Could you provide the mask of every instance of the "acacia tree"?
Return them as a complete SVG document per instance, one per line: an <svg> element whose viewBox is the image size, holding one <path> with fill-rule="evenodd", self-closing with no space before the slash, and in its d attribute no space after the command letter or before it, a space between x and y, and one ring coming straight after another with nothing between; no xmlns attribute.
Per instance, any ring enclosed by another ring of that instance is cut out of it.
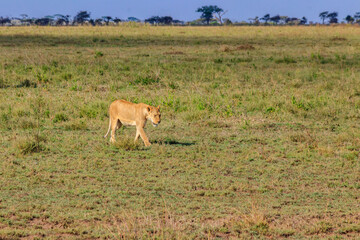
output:
<svg viewBox="0 0 360 240"><path fill-rule="evenodd" d="M254 18L249 18L250 24L258 25L259 23L259 17L257 16Z"/></svg>
<svg viewBox="0 0 360 240"><path fill-rule="evenodd" d="M89 20L90 18L90 14L92 13L85 11L79 11L75 17L74 18L74 23L83 24L84 22Z"/></svg>
<svg viewBox="0 0 360 240"><path fill-rule="evenodd" d="M338 13L336 12L331 12L333 13L329 13L327 16L328 19L329 17L329 23L338 23L338 19L337 16L338 18Z"/></svg>
<svg viewBox="0 0 360 240"><path fill-rule="evenodd" d="M322 20L322 24L324 24L325 20L328 16L329 12L327 11L323 11L325 12L321 12L319 15L319 16Z"/></svg>
<svg viewBox="0 0 360 240"><path fill-rule="evenodd" d="M70 15L55 14L54 17L58 18L56 20L56 25L64 25L62 24L68 25L70 21L70 19L69 21Z"/></svg>
<svg viewBox="0 0 360 240"><path fill-rule="evenodd" d="M289 17L285 19L285 23L290 25L294 25L299 23L300 21L298 18L294 17Z"/></svg>
<svg viewBox="0 0 360 240"><path fill-rule="evenodd" d="M306 17L304 16L300 21L301 26L302 25L305 25L307 22L308 21Z"/></svg>
<svg viewBox="0 0 360 240"><path fill-rule="evenodd" d="M154 24L159 24L160 22L160 17L158 16L153 16L147 19L145 19L146 24L147 23Z"/></svg>
<svg viewBox="0 0 360 240"><path fill-rule="evenodd" d="M287 21L291 21L294 19L287 17L289 16L280 16L280 20L278 21L282 24L285 24L289 22Z"/></svg>
<svg viewBox="0 0 360 240"><path fill-rule="evenodd" d="M127 21L134 22L140 22L140 19L139 19L135 17L128 17Z"/></svg>
<svg viewBox="0 0 360 240"><path fill-rule="evenodd" d="M221 25L223 24L222 17L224 15L228 12L227 11L223 11L223 9L219 8L218 7L216 12L215 10L215 14L214 12L213 16Z"/></svg>
<svg viewBox="0 0 360 240"><path fill-rule="evenodd" d="M271 21L276 24L278 24L281 19L282 18L278 15L271 17L270 20Z"/></svg>
<svg viewBox="0 0 360 240"><path fill-rule="evenodd" d="M102 18L107 26L108 25L109 25L110 20L112 20L112 17L110 16L102 16Z"/></svg>
<svg viewBox="0 0 360 240"><path fill-rule="evenodd" d="M170 25L172 23L173 19L171 16L164 16L160 18L160 23L162 23L166 25Z"/></svg>
<svg viewBox="0 0 360 240"><path fill-rule="evenodd" d="M347 15L345 19L347 22L348 23L353 23L355 19L351 16L349 15Z"/></svg>
<svg viewBox="0 0 360 240"><path fill-rule="evenodd" d="M114 23L119 24L117 23L121 22L123 21L119 18L117 17L116 16L113 20Z"/></svg>
<svg viewBox="0 0 360 240"><path fill-rule="evenodd" d="M225 14L223 9L222 9L215 5L210 5L206 6L202 6L202 7L197 9L196 12L200 12L202 13L201 18L205 20L208 26L210 21L213 17L215 13L216 14L219 15L216 17L220 18L220 22L221 20L221 17ZM222 22L219 23L223 24L222 23Z"/></svg>
<svg viewBox="0 0 360 240"><path fill-rule="evenodd" d="M261 18L259 19L265 21L265 24L267 24L270 19L270 14L266 14Z"/></svg>
<svg viewBox="0 0 360 240"><path fill-rule="evenodd" d="M7 24L11 22L10 18L6 17L0 17L0 25L3 25Z"/></svg>

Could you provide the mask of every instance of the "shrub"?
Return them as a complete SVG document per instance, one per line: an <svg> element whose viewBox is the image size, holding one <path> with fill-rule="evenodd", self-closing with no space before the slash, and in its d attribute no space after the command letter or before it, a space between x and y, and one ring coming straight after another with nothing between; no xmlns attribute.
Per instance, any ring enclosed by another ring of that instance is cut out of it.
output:
<svg viewBox="0 0 360 240"><path fill-rule="evenodd" d="M302 101L296 100L295 96L292 96L291 100L293 105L295 105L297 108L302 109L306 111L307 111L311 108L310 104L306 104Z"/></svg>
<svg viewBox="0 0 360 240"><path fill-rule="evenodd" d="M29 154L43 151L45 148L43 144L41 143L45 142L45 138L37 135L36 135L32 138L22 139L17 142L16 145L17 149L19 150L21 154Z"/></svg>
<svg viewBox="0 0 360 240"><path fill-rule="evenodd" d="M104 54L100 51L96 51L95 54L95 58L98 58L104 56Z"/></svg>
<svg viewBox="0 0 360 240"><path fill-rule="evenodd" d="M33 83L29 80L27 79L23 81L15 87L20 88L24 87L28 88L31 87L36 88L37 86L37 84L35 83Z"/></svg>
<svg viewBox="0 0 360 240"><path fill-rule="evenodd" d="M273 107L269 107L266 109L266 113L270 113L275 112L275 108Z"/></svg>
<svg viewBox="0 0 360 240"><path fill-rule="evenodd" d="M68 119L67 115L63 113L58 113L60 114L56 114L53 120L54 123L63 122L68 121Z"/></svg>

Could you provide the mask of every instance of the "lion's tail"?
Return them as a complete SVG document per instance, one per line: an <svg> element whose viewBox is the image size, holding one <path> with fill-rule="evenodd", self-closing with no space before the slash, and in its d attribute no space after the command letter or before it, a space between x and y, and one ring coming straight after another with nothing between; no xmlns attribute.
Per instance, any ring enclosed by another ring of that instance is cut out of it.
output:
<svg viewBox="0 0 360 240"><path fill-rule="evenodd" d="M106 138L110 131L111 127L111 118L109 118L109 127L107 132L104 136L104 138Z"/></svg>

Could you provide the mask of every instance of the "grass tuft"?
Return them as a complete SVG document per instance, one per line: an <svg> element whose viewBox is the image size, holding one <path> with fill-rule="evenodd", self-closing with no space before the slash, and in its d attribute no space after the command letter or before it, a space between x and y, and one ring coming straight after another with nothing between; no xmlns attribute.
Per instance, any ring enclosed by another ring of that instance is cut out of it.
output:
<svg viewBox="0 0 360 240"><path fill-rule="evenodd" d="M24 138L20 139L15 142L15 145L17 149L20 153L24 155L34 153L38 153L43 151L46 149L44 145L44 143L46 140L44 137L40 136L33 136L35 137Z"/></svg>
<svg viewBox="0 0 360 240"><path fill-rule="evenodd" d="M141 145L140 140L139 140L135 142L134 139L126 136L122 136L122 137L117 139L115 143L113 144L115 148L116 148L127 151L134 151L139 150L142 148Z"/></svg>

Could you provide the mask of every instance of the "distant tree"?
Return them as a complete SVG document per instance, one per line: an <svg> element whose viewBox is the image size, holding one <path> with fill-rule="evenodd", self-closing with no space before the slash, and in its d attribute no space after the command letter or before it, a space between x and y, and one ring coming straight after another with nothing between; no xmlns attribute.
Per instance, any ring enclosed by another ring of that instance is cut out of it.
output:
<svg viewBox="0 0 360 240"><path fill-rule="evenodd" d="M89 21L89 25L90 24L93 26L97 25L96 24L94 20L95 19L89 19L88 23Z"/></svg>
<svg viewBox="0 0 360 240"><path fill-rule="evenodd" d="M184 22L180 20L176 20L176 19L172 21L173 24L180 25L184 25Z"/></svg>
<svg viewBox="0 0 360 240"><path fill-rule="evenodd" d="M306 17L304 16L300 21L299 25L300 24L301 25L305 25L307 22L308 21Z"/></svg>
<svg viewBox="0 0 360 240"><path fill-rule="evenodd" d="M224 21L224 25L229 26L227 25L232 25L233 24L231 20L227 18L223 19Z"/></svg>
<svg viewBox="0 0 360 240"><path fill-rule="evenodd" d="M55 14L54 17L58 19L55 20L56 25L68 25L70 21L69 18L70 20L70 15Z"/></svg>
<svg viewBox="0 0 360 240"><path fill-rule="evenodd" d="M291 25L299 24L300 20L298 18L294 17L289 17L285 19L285 23Z"/></svg>
<svg viewBox="0 0 360 240"><path fill-rule="evenodd" d="M337 16L338 18L338 13L336 12L331 12L333 13L329 13L327 16L328 19L329 17L329 23L338 23L338 19Z"/></svg>
<svg viewBox="0 0 360 240"><path fill-rule="evenodd" d="M128 20L129 21L136 22L140 22L140 19L139 19L135 17L128 17L127 21Z"/></svg>
<svg viewBox="0 0 360 240"><path fill-rule="evenodd" d="M11 19L7 17L3 18L5 17L0 17L0 24L3 25L8 24L6 23L11 23Z"/></svg>
<svg viewBox="0 0 360 240"><path fill-rule="evenodd" d="M74 23L83 24L84 22L89 20L90 18L90 14L92 13L85 11L79 11L75 17L74 18Z"/></svg>
<svg viewBox="0 0 360 240"><path fill-rule="evenodd" d="M171 24L173 22L173 18L170 16L163 16L165 17L161 17L159 20L160 23L167 25Z"/></svg>
<svg viewBox="0 0 360 240"><path fill-rule="evenodd" d="M170 16L165 16L161 17L157 16L152 16L154 17L151 17L147 19L145 19L146 24L147 23L154 24L161 24L168 25L172 23L173 23L173 18Z"/></svg>
<svg viewBox="0 0 360 240"><path fill-rule="evenodd" d="M95 25L97 25L102 26L104 21L103 20L102 18L99 18L94 21Z"/></svg>
<svg viewBox="0 0 360 240"><path fill-rule="evenodd" d="M227 12L220 8L216 8L214 13L213 16L222 26L223 23L222 16L226 14Z"/></svg>
<svg viewBox="0 0 360 240"><path fill-rule="evenodd" d="M280 18L279 23L284 24L288 23L286 22L288 21L290 20L288 19L293 19L288 17L289 16L280 16Z"/></svg>
<svg viewBox="0 0 360 240"><path fill-rule="evenodd" d="M108 25L109 25L110 20L112 20L112 17L110 16L102 16L102 18L107 26Z"/></svg>
<svg viewBox="0 0 360 240"><path fill-rule="evenodd" d="M154 16L152 17L151 17L147 19L145 19L146 24L147 23L154 24L159 24L160 22L160 17L158 16Z"/></svg>
<svg viewBox="0 0 360 240"><path fill-rule="evenodd" d="M207 25L209 25L211 19L213 18L214 14L218 14L218 18L220 15L220 21L223 14L224 10L215 5L209 5L207 6L203 6L197 9L196 12L200 12L202 13L201 18L205 20Z"/></svg>
<svg viewBox="0 0 360 240"><path fill-rule="evenodd" d="M21 18L23 21L26 20L27 20L28 16L27 14L20 14Z"/></svg>
<svg viewBox="0 0 360 240"><path fill-rule="evenodd" d="M270 14L267 14L265 15L261 18L259 19L265 21L265 24L269 23L267 22L270 21Z"/></svg>
<svg viewBox="0 0 360 240"><path fill-rule="evenodd" d="M322 24L324 24L325 21L328 16L329 12L327 11L323 11L325 12L321 12L319 15L319 16L322 20Z"/></svg>
<svg viewBox="0 0 360 240"><path fill-rule="evenodd" d="M53 19L45 17L43 18L36 19L34 23L37 25L42 26L46 26L51 24L52 20Z"/></svg>
<svg viewBox="0 0 360 240"><path fill-rule="evenodd" d="M28 18L28 15L26 14L20 14L21 18L20 20L22 23L29 24L29 26L32 22L32 19Z"/></svg>
<svg viewBox="0 0 360 240"><path fill-rule="evenodd" d="M49 22L45 25L52 25L55 21L55 17L51 15L47 15L42 18L44 19L49 19Z"/></svg>
<svg viewBox="0 0 360 240"><path fill-rule="evenodd" d="M359 22L360 20L360 12L356 12L354 16L354 18L355 22Z"/></svg>
<svg viewBox="0 0 360 240"><path fill-rule="evenodd" d="M349 15L347 15L345 19L347 22L348 23L353 23L355 19L351 16Z"/></svg>
<svg viewBox="0 0 360 240"><path fill-rule="evenodd" d="M257 16L254 18L249 18L250 24L259 25L259 17Z"/></svg>
<svg viewBox="0 0 360 240"><path fill-rule="evenodd" d="M272 17L271 16L270 21L276 24L278 24L281 19L282 18L278 15Z"/></svg>
<svg viewBox="0 0 360 240"><path fill-rule="evenodd" d="M116 17L112 20L117 24L120 22L122 22L122 20Z"/></svg>

